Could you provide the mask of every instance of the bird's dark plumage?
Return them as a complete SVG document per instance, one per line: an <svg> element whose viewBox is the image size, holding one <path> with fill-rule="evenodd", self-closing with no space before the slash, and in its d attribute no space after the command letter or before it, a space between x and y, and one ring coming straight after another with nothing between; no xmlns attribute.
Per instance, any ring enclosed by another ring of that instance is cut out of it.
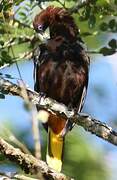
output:
<svg viewBox="0 0 117 180"><path fill-rule="evenodd" d="M37 56L36 69L36 77L35 90L45 93L49 97L54 99L61 103L63 103L69 107L73 108L77 111L80 112L82 108L88 84L89 58L84 49L82 41L80 37L79 30L74 22L73 18L67 11L61 8L50 6L49 7L36 16L33 23L34 28L37 32L44 31L48 26L50 30L50 38L46 44L39 45L40 55L38 51ZM61 119L53 114L49 114L48 121L48 125L51 130L50 136L55 136L57 140L57 138L66 127L66 119ZM61 154L59 155L59 152L56 153L55 150L52 150L52 145L54 148L54 142L52 139L49 143L49 147L48 150L49 152L51 148L52 153L48 152L51 157L57 159L61 159L63 146L58 139L58 147L61 146L60 151ZM49 165L56 169L55 165L50 162L51 160L49 158L48 163ZM61 138L61 142L64 140ZM58 169L59 170L62 168L60 167ZM56 157L56 155L61 157Z"/></svg>

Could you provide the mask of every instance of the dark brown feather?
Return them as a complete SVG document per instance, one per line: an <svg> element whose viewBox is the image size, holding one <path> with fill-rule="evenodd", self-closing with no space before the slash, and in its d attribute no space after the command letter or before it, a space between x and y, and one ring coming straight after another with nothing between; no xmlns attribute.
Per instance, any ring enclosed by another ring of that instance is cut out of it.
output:
<svg viewBox="0 0 117 180"><path fill-rule="evenodd" d="M70 108L74 108L76 113L81 111L83 106L88 84L89 59L89 58L84 49L82 41L80 37L79 30L74 22L73 17L65 10L61 8L56 8L50 5L47 9L38 14L35 18L33 23L34 27L37 32L44 31L48 26L50 30L50 38L46 44L39 45L40 53L37 48L35 59L36 59L35 66L35 74L36 78L35 85L35 89L37 92L41 92L46 94L46 96L50 97L56 100L61 103L63 103ZM64 138L65 134L73 127L72 123L66 119L49 112L49 115L47 123L44 126L48 132L48 149L46 158L48 165L58 171L61 171L63 154Z"/></svg>
<svg viewBox="0 0 117 180"><path fill-rule="evenodd" d="M89 58L84 49L81 43L82 42L79 35L79 31L72 18L67 11L61 8L54 8L52 5L35 17L33 25L36 31L38 31L38 25L41 24L45 27L49 26L50 30L50 39L47 44L40 44L40 54L38 58L36 69L36 80L35 89L37 92L40 91L44 93L48 96L64 104L78 110L76 111L81 111L83 105L84 99L84 94L85 96L88 84L88 76L89 62ZM53 131L57 133L61 131L65 125L65 120L57 120L60 118L51 115L48 122L49 126L53 129Z"/></svg>

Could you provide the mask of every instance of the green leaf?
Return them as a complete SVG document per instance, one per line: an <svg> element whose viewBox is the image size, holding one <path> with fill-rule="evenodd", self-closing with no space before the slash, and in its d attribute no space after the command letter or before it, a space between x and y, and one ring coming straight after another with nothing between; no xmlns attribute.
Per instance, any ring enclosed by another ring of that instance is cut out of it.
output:
<svg viewBox="0 0 117 180"><path fill-rule="evenodd" d="M115 5L117 5L117 0L114 1Z"/></svg>
<svg viewBox="0 0 117 180"><path fill-rule="evenodd" d="M89 32L84 32L80 34L82 35L80 36L88 37L86 36L91 36L93 34Z"/></svg>
<svg viewBox="0 0 117 180"><path fill-rule="evenodd" d="M6 57L7 53L7 51L2 51L1 54L3 57Z"/></svg>
<svg viewBox="0 0 117 180"><path fill-rule="evenodd" d="M85 11L84 12L85 17L87 20L90 16L91 11L91 7L89 6L87 6Z"/></svg>
<svg viewBox="0 0 117 180"><path fill-rule="evenodd" d="M80 16L79 19L79 21L83 22L81 21L86 21L86 18L84 16Z"/></svg>
<svg viewBox="0 0 117 180"><path fill-rule="evenodd" d="M7 95L9 92L6 90L2 90L3 95Z"/></svg>
<svg viewBox="0 0 117 180"><path fill-rule="evenodd" d="M102 47L104 48L101 48L99 52L105 56L114 54L115 52L115 50L113 49L111 49L107 47Z"/></svg>
<svg viewBox="0 0 117 180"><path fill-rule="evenodd" d="M19 12L19 15L23 17L26 17L26 14L23 12Z"/></svg>
<svg viewBox="0 0 117 180"><path fill-rule="evenodd" d="M109 28L112 29L116 26L116 22L115 19L113 19L109 21Z"/></svg>
<svg viewBox="0 0 117 180"><path fill-rule="evenodd" d="M20 3L24 1L25 0L15 0L15 5L19 5Z"/></svg>
<svg viewBox="0 0 117 180"><path fill-rule="evenodd" d="M3 62L9 63L12 59L10 55L9 55L7 51L3 50L1 53L1 58Z"/></svg>
<svg viewBox="0 0 117 180"><path fill-rule="evenodd" d="M116 49L117 47L117 40L113 39L111 40L110 40L108 44L111 48Z"/></svg>
<svg viewBox="0 0 117 180"><path fill-rule="evenodd" d="M11 75L9 74L5 74L5 77L11 79L13 79Z"/></svg>
<svg viewBox="0 0 117 180"><path fill-rule="evenodd" d="M5 11L9 10L12 6L12 3L9 3L5 5L3 9L5 10L3 11Z"/></svg>
<svg viewBox="0 0 117 180"><path fill-rule="evenodd" d="M92 28L93 28L96 22L96 19L94 15L91 15L88 21L89 27Z"/></svg>
<svg viewBox="0 0 117 180"><path fill-rule="evenodd" d="M1 47L2 46L4 45L4 41L1 40L0 43Z"/></svg>
<svg viewBox="0 0 117 180"><path fill-rule="evenodd" d="M5 99L5 95L4 94L0 94L0 99Z"/></svg>
<svg viewBox="0 0 117 180"><path fill-rule="evenodd" d="M0 13L2 11L3 7L2 3L1 5L0 3Z"/></svg>
<svg viewBox="0 0 117 180"><path fill-rule="evenodd" d="M5 32L5 30L1 28L0 30L0 34L4 34Z"/></svg>
<svg viewBox="0 0 117 180"><path fill-rule="evenodd" d="M100 25L100 30L105 31L109 30L108 29L108 24L104 22Z"/></svg>

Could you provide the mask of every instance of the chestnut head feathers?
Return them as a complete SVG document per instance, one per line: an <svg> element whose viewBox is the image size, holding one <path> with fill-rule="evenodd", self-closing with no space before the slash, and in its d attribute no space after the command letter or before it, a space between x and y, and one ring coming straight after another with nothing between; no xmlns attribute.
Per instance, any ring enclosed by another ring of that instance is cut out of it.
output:
<svg viewBox="0 0 117 180"><path fill-rule="evenodd" d="M78 27L76 25L72 16L64 9L59 7L50 6L35 16L33 23L34 29L37 31L35 32L41 33L45 31L48 26L50 30L50 37L52 38L56 36L63 36L67 39L71 40L75 40L75 39L79 33Z"/></svg>

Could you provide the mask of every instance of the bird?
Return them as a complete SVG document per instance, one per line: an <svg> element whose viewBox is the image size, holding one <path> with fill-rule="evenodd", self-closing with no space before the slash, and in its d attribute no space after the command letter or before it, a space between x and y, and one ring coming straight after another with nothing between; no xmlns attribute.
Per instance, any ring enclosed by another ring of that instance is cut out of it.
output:
<svg viewBox="0 0 117 180"><path fill-rule="evenodd" d="M39 45L35 53L34 58L35 85L34 87L35 91L40 92L46 96L51 98L65 105L70 109L74 109L74 112L78 113L81 112L87 92L88 83L89 75L89 71L90 59L85 49L84 43L81 38L79 28L76 24L72 16L69 11L63 8L59 7L52 6L48 6L45 10L43 10L36 15L34 19L33 24L34 30L38 33L43 34L49 27L50 38L40 44ZM65 139L67 132L73 128L74 124L65 118L48 111L44 109L38 107L39 115L40 119L41 119L48 134L48 139L46 159L48 166L59 172L62 170L62 166L64 146Z"/></svg>

